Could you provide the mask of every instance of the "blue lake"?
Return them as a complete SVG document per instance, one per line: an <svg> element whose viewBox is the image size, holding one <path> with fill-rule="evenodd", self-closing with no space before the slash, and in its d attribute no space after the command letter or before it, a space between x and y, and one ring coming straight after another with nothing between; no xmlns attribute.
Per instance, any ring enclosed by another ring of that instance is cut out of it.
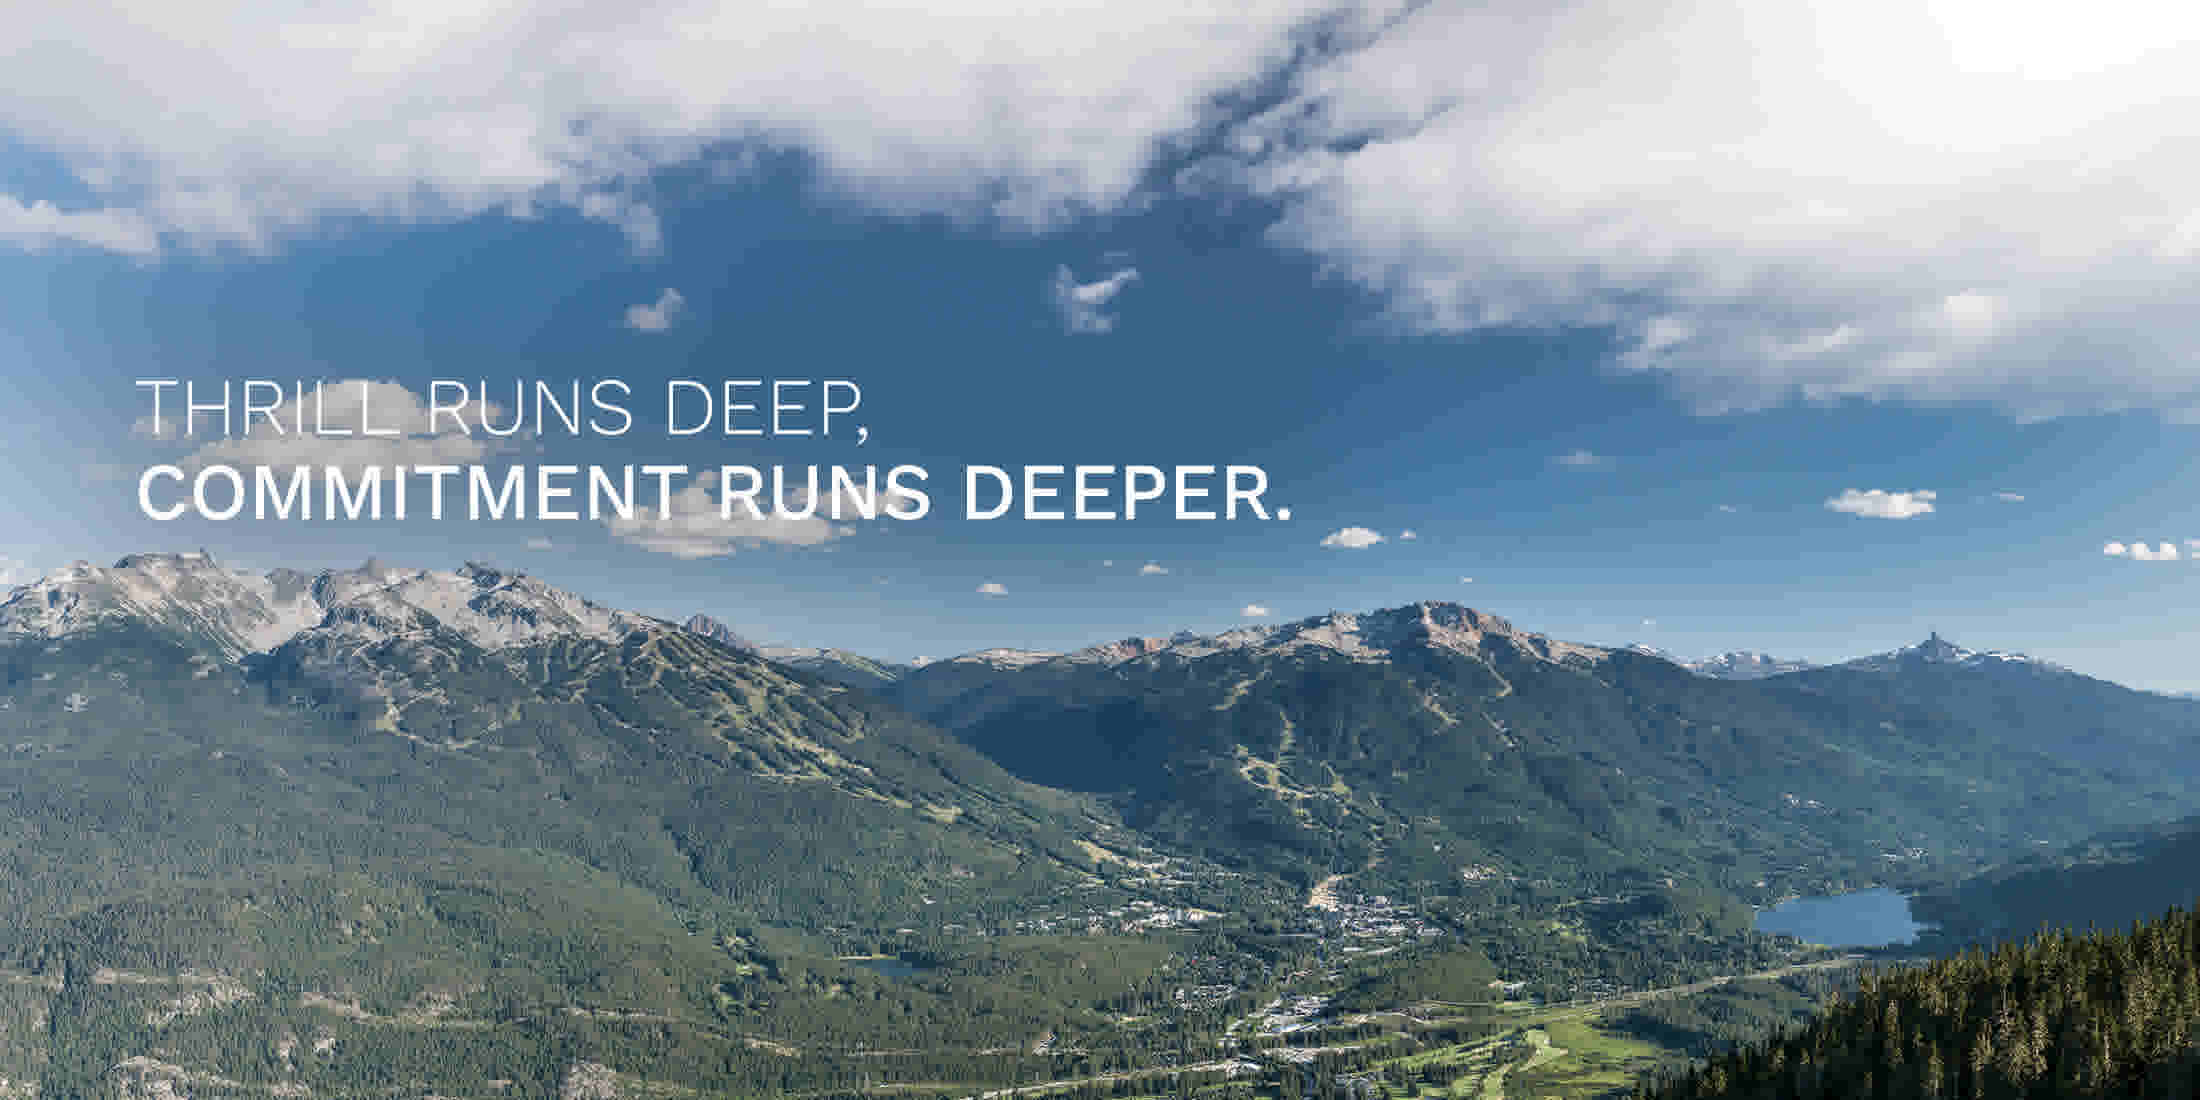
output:
<svg viewBox="0 0 2200 1100"><path fill-rule="evenodd" d="M1755 927L1759 932L1788 934L1810 943L1841 947L1871 947L1914 942L1923 926L1913 918L1907 897L1890 889L1880 888L1838 895L1793 899L1757 913Z"/></svg>

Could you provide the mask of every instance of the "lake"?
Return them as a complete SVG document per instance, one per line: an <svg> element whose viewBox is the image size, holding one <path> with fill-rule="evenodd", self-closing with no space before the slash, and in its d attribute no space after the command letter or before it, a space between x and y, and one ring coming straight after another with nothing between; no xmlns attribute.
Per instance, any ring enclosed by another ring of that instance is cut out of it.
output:
<svg viewBox="0 0 2200 1100"><path fill-rule="evenodd" d="M1892 889L1879 888L1843 894L1792 899L1758 913L1754 925L1759 932L1788 934L1810 943L1841 947L1871 947L1914 942L1923 926L1913 919L1908 899Z"/></svg>

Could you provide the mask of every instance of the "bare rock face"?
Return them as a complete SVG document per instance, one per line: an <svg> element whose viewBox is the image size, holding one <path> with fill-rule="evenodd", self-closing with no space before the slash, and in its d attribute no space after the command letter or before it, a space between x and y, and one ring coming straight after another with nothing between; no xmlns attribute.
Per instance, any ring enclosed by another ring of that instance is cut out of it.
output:
<svg viewBox="0 0 2200 1100"><path fill-rule="evenodd" d="M191 1100L196 1088L219 1094L232 1094L245 1088L241 1083L211 1074L196 1074L178 1065L145 1055L135 1055L111 1067L105 1075L120 1100Z"/></svg>
<svg viewBox="0 0 2200 1100"><path fill-rule="evenodd" d="M596 604L529 576L471 562L452 572L394 567L372 560L355 569L325 571L311 575L283 568L263 575L221 566L205 553L133 554L105 568L79 561L9 593L0 604L0 637L55 639L104 626L150 627L190 638L228 659L269 652L311 631L335 630L355 638L380 639L437 624L490 651L562 636L615 641L656 621Z"/></svg>
<svg viewBox="0 0 2200 1100"><path fill-rule="evenodd" d="M581 1062L569 1066L560 1084L559 1095L561 1100L616 1100L618 1092L615 1072L601 1063Z"/></svg>
<svg viewBox="0 0 2200 1100"><path fill-rule="evenodd" d="M758 650L756 644L736 632L727 624L711 616L699 613L692 616L683 624L683 628L690 633L709 638L731 648L752 652Z"/></svg>

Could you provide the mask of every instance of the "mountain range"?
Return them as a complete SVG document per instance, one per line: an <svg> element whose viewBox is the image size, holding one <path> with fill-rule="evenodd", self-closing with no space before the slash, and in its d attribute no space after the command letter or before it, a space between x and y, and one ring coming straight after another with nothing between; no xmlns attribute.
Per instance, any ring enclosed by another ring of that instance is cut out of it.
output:
<svg viewBox="0 0 2200 1100"><path fill-rule="evenodd" d="M104 567L79 562L6 594L0 621L0 943L0 1076L80 1094L146 1086L146 1060L272 1089L347 1094L390 1076L449 1093L560 1094L588 1051L620 1051L629 1071L703 1090L841 1088L879 1071L870 1047L951 1034L971 1050L1021 1045L1043 1030L1136 1047L1103 1004L1220 950L1015 939L1063 913L1204 912L1251 945L1353 895L1400 896L1512 968L1537 951L1701 954L1746 942L1727 909L1797 891L1938 881L2099 833L2200 811L2200 703L2134 691L2010 653L1964 650L1940 639L1842 664L1751 676L1781 662L1740 656L1692 669L1646 652L1565 642L1455 603L1425 603L1224 631L1121 639L1062 654L997 648L916 666L752 641L706 615L678 624L613 608L495 566L240 572L201 554L136 554ZM928 952L956 980L898 985L830 958L887 947ZM328 1058L243 1056L327 1035ZM955 1066L944 1080L1016 1079L1022 1069ZM421 1053L462 1036L469 1053L440 1060ZM1578 942L1535 932L1562 917Z"/></svg>

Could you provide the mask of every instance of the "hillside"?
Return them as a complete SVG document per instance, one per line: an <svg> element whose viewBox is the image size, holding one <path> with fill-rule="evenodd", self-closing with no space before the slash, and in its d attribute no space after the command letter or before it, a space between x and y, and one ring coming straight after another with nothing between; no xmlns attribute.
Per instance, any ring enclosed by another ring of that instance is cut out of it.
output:
<svg viewBox="0 0 2200 1100"><path fill-rule="evenodd" d="M15 890L69 896L127 882L136 865L195 875L300 859L333 866L389 848L396 833L414 847L461 843L563 852L672 898L704 897L758 920L802 926L903 923L926 908L919 897L979 899L1049 888L1087 861L1073 841L1083 819L1074 802L1011 778L960 744L880 703L656 621L599 607L525 577L474 566L451 575L370 567L253 588L203 558L136 556L109 570L80 569L19 591L0 611L0 744L0 782L15 810L1 826L22 837L60 821L84 823L24 850ZM284 614L316 620L262 653L239 653L242 628Z"/></svg>
<svg viewBox="0 0 2200 1100"><path fill-rule="evenodd" d="M0 958L7 972L0 1092L43 1084L50 1095L383 1095L392 1083L451 1094L558 1095L587 1067L703 1090L823 1088L885 1071L935 1079L985 1046L1015 1045L1048 1028L1100 1027L1095 1001L1128 990L1172 951L1138 944L1096 984L1012 989L984 976L951 981L958 950L943 949L941 983L902 986L831 957L938 937L944 924L990 927L1079 885L1097 889L1090 835L1113 828L1103 807L1015 779L952 738L872 698L648 618L604 608L525 576L476 565L451 573L385 567L252 576L195 555L135 555L107 568L79 564L13 593L0 610ZM907 1065L866 1069L853 1047L903 1044L923 1033L946 1045ZM1009 975L1056 961L996 951L973 970Z"/></svg>
<svg viewBox="0 0 2200 1100"><path fill-rule="evenodd" d="M2173 908L2200 905L2200 817L2106 833L2068 847L2019 860L1946 888L1928 891L1912 899L1913 912L1937 927L1927 944L1947 950L2017 938L2045 928L2118 928Z"/></svg>
<svg viewBox="0 0 2200 1100"><path fill-rule="evenodd" d="M1330 873L1358 873L1367 884L1432 893L1460 880L1508 876L1586 885L1628 876L1684 876L1745 896L1974 869L2042 842L2069 843L2100 827L2163 817L2199 806L2192 759L2143 770L2128 766L2200 729L2200 708L2065 674L2021 678L2008 668L1907 662L1732 680L1697 675L1653 655L1560 642L1456 604L1421 604L1199 637L1132 639L1065 655L991 651L923 666L889 693L1028 780L1111 797L1147 833L1238 866L1278 868L1310 883ZM2058 736L2060 717L2088 706L2112 706L2115 725L2094 719ZM2006 710L2028 712L2021 723L1996 720Z"/></svg>
<svg viewBox="0 0 2200 1100"><path fill-rule="evenodd" d="M1637 1096L1669 1100L1741 1100L1745 1098L1822 1098L2033 1097L2189 1097L2200 1082L2200 917L2180 910L2122 933L2050 933L2028 942L1877 975L1794 1034L1718 1056L1681 1079L1639 1089Z"/></svg>

